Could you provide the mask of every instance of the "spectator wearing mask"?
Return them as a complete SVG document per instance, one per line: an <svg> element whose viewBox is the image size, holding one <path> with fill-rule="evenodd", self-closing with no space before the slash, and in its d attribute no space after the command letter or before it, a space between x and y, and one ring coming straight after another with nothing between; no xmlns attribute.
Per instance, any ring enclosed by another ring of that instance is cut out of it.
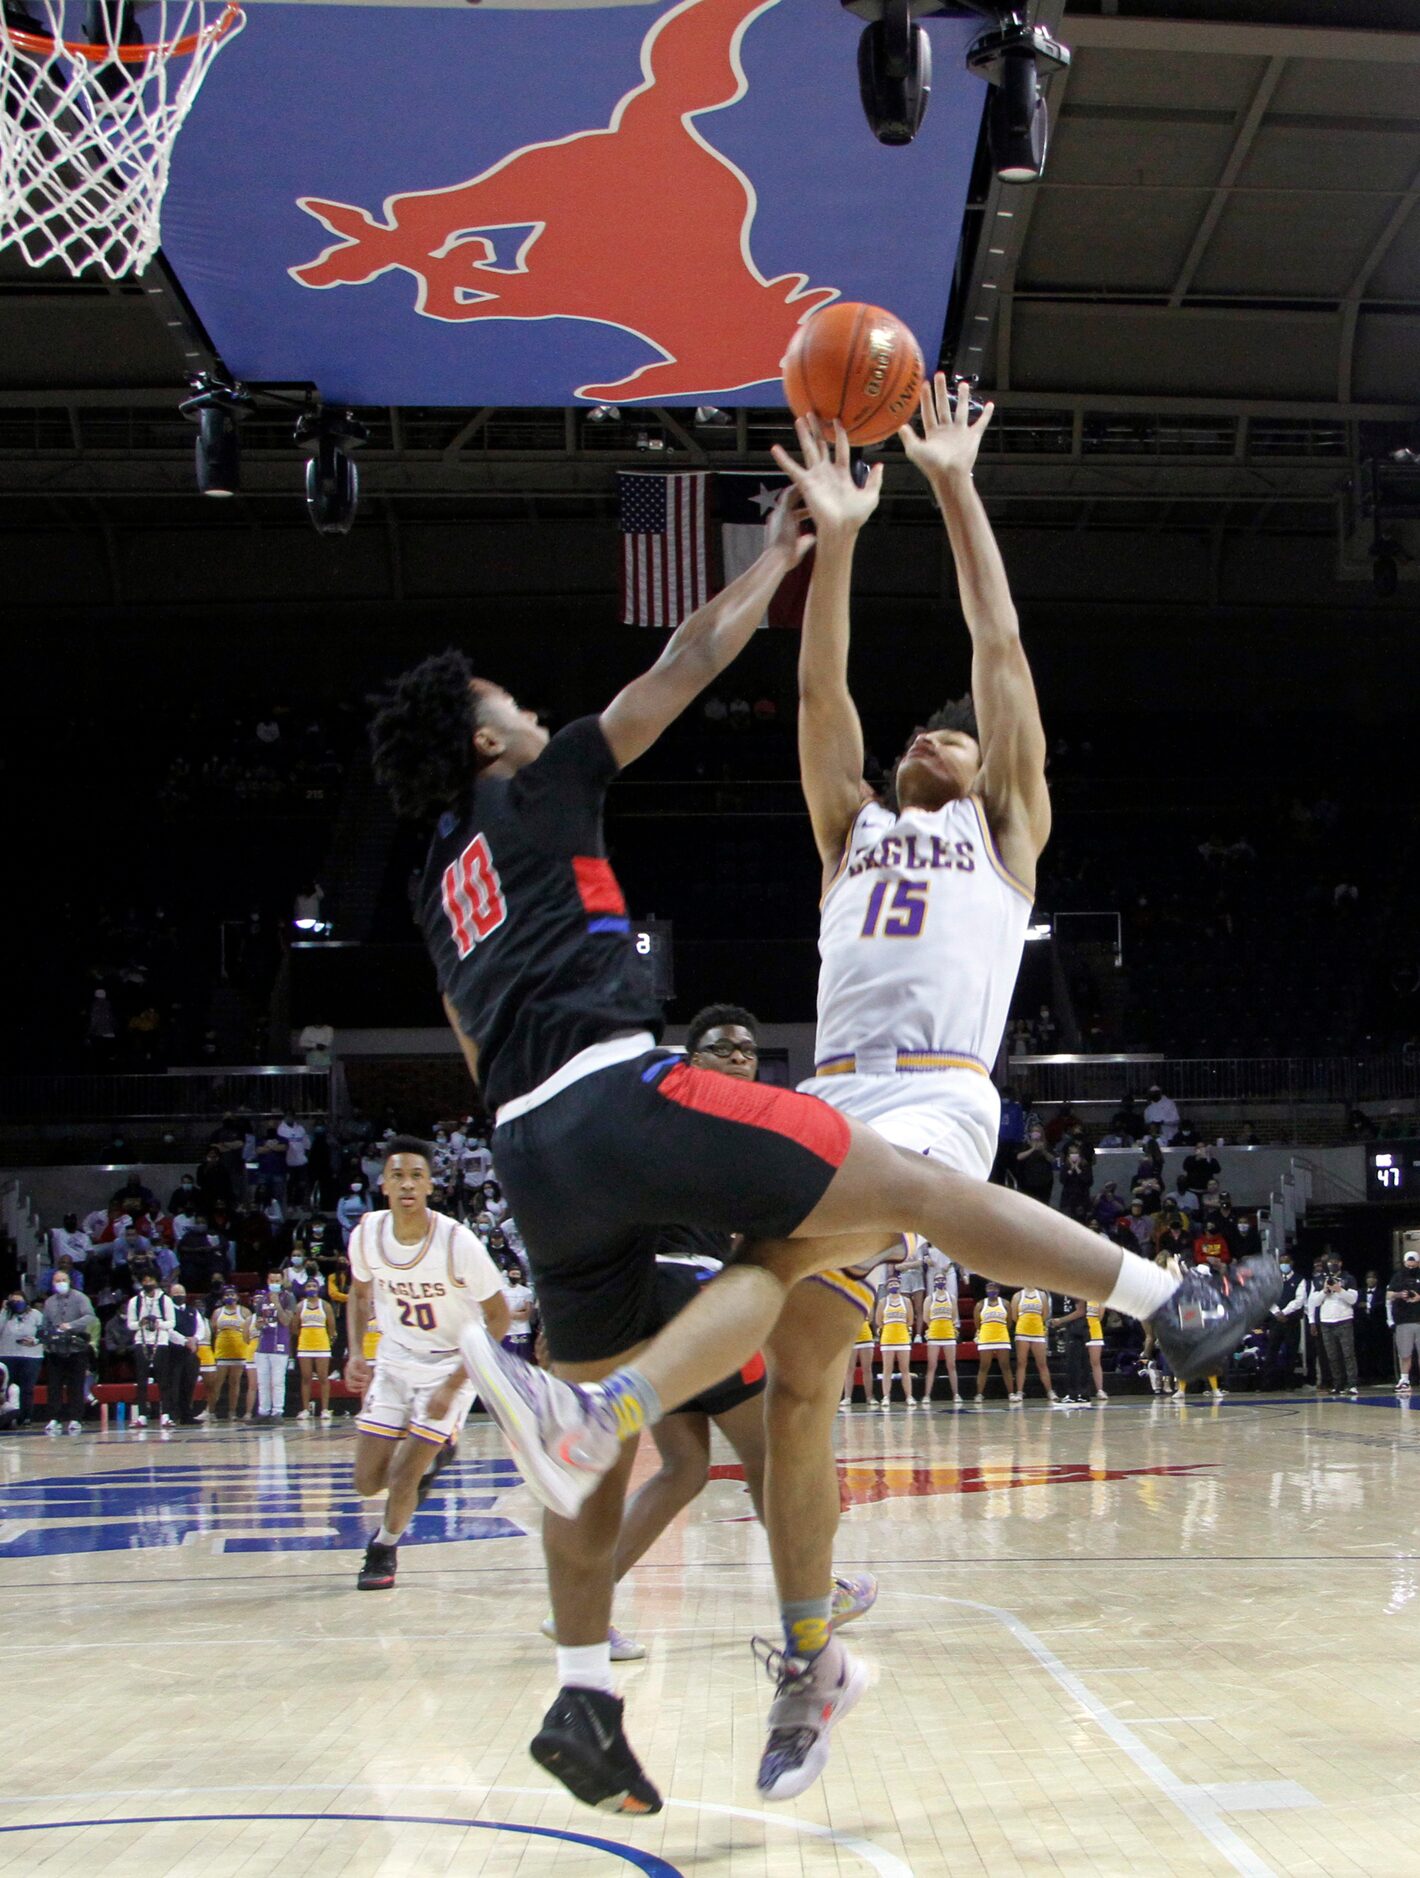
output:
<svg viewBox="0 0 1420 1878"><path fill-rule="evenodd" d="M1144 1114L1145 1123L1164 1146L1169 1145L1178 1132L1180 1117L1176 1103L1164 1094L1160 1086L1156 1084L1150 1086Z"/></svg>
<svg viewBox="0 0 1420 1878"><path fill-rule="evenodd" d="M280 1271L269 1274L266 1288L255 1293L252 1300L251 1334L255 1340L256 1398L249 1406L251 1419L281 1419L285 1410L286 1379L291 1353L291 1327L296 1313L296 1298L283 1286Z"/></svg>
<svg viewBox="0 0 1420 1878"><path fill-rule="evenodd" d="M1020 1191L1045 1205L1049 1205L1054 1186L1055 1174L1053 1158L1043 1129L1038 1124L1028 1127L1025 1145L1014 1153L1011 1169L1016 1185Z"/></svg>
<svg viewBox="0 0 1420 1878"><path fill-rule="evenodd" d="M3 1315L0 1319L0 1360L8 1369L10 1381L17 1388L16 1426L25 1426L31 1421L34 1394L43 1358L44 1319L40 1311L30 1305L19 1286L10 1287Z"/></svg>
<svg viewBox="0 0 1420 1878"><path fill-rule="evenodd" d="M1263 1359L1263 1387L1270 1390L1285 1390L1295 1387L1298 1361L1303 1355L1304 1332L1307 1320L1308 1283L1296 1269L1292 1255L1284 1252L1279 1260L1283 1289L1266 1322L1266 1342Z"/></svg>
<svg viewBox="0 0 1420 1878"><path fill-rule="evenodd" d="M284 1207L287 1182L287 1147L274 1125L267 1129L256 1147L256 1188L258 1203L267 1207L274 1199L279 1209Z"/></svg>
<svg viewBox="0 0 1420 1878"><path fill-rule="evenodd" d="M175 1327L175 1312L171 1298L160 1291L156 1271L144 1272L139 1290L126 1306L126 1323L132 1338L131 1351L136 1389L134 1423L138 1426L146 1426L150 1382L161 1380L169 1334ZM160 1407L160 1426L174 1426L173 1419Z"/></svg>
<svg viewBox="0 0 1420 1878"><path fill-rule="evenodd" d="M72 1289L83 1292L84 1288L84 1274L73 1263L71 1255L63 1253L56 1258L55 1263L48 1275L45 1287L48 1294L52 1295L56 1291L61 1280Z"/></svg>
<svg viewBox="0 0 1420 1878"><path fill-rule="evenodd" d="M320 1419L327 1420L330 1415L330 1368L336 1329L334 1314L329 1303L322 1296L318 1281L308 1281L298 1297L293 1321L301 1394L301 1415L308 1418L316 1413L312 1392L318 1388L320 1396Z"/></svg>
<svg viewBox="0 0 1420 1878"><path fill-rule="evenodd" d="M370 1203L361 1181L350 1182L348 1190L337 1203L336 1212L343 1244L348 1246L350 1235L356 1225L371 1209Z"/></svg>
<svg viewBox="0 0 1420 1878"><path fill-rule="evenodd" d="M43 1336L50 1417L46 1433L80 1435L86 1394L86 1377L99 1322L89 1300L73 1286L67 1273L55 1273L51 1294L43 1306Z"/></svg>
<svg viewBox="0 0 1420 1878"><path fill-rule="evenodd" d="M210 1332L206 1319L196 1305L189 1304L186 1289L179 1282L170 1291L173 1317L159 1375L160 1398L165 1425L192 1425L197 1419L194 1410L195 1391L200 1372L200 1350L209 1344Z"/></svg>
<svg viewBox="0 0 1420 1878"><path fill-rule="evenodd" d="M215 1421L224 1399L229 1403L228 1420L235 1421L239 1418L241 1389L247 1366L247 1351L251 1336L251 1313L240 1303L235 1286L224 1283L210 1317L213 1341L215 1385L208 1405L210 1418Z"/></svg>
<svg viewBox="0 0 1420 1878"><path fill-rule="evenodd" d="M1328 1252L1323 1261L1319 1278L1314 1274L1307 1307L1313 1337L1319 1337L1331 1380L1331 1397L1348 1395L1354 1398L1359 1395L1354 1318L1359 1289L1353 1277L1343 1270L1340 1257Z"/></svg>
<svg viewBox="0 0 1420 1878"><path fill-rule="evenodd" d="M1386 1287L1398 1372L1397 1393L1410 1394L1412 1363L1420 1369L1420 1250L1413 1247L1406 1250L1401 1267L1391 1275Z"/></svg>
<svg viewBox="0 0 1420 1878"><path fill-rule="evenodd" d="M175 1221L181 1218L190 1218L201 1205L201 1197L196 1180L192 1174L184 1174L169 1198L168 1211Z"/></svg>
<svg viewBox="0 0 1420 1878"><path fill-rule="evenodd" d="M1081 1146L1072 1142L1066 1149L1059 1165L1060 1186L1059 1209L1066 1217L1083 1223L1089 1215L1092 1196L1092 1173Z"/></svg>
<svg viewBox="0 0 1420 1878"><path fill-rule="evenodd" d="M1185 1264L1191 1260L1194 1236L1190 1220L1169 1202L1155 1219L1154 1251L1169 1257L1175 1257Z"/></svg>
<svg viewBox="0 0 1420 1878"><path fill-rule="evenodd" d="M1201 1197L1194 1193L1187 1183L1186 1176L1179 1174L1175 1192L1172 1197L1175 1208L1188 1217L1190 1221L1195 1220L1202 1215Z"/></svg>

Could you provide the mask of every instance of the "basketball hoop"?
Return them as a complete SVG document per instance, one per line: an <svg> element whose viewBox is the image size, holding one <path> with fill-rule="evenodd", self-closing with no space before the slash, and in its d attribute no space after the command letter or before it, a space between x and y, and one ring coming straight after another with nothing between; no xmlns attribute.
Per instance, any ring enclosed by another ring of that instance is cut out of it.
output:
<svg viewBox="0 0 1420 1878"><path fill-rule="evenodd" d="M0 248L17 247L34 267L57 260L76 276L95 266L113 280L143 270L159 247L161 210L174 142L219 48L242 30L246 18L236 0L151 0L141 8L146 39L137 40L136 7L126 0L103 0L85 13L89 38L65 37L65 13L78 11L73 0L4 0L0 7Z"/></svg>

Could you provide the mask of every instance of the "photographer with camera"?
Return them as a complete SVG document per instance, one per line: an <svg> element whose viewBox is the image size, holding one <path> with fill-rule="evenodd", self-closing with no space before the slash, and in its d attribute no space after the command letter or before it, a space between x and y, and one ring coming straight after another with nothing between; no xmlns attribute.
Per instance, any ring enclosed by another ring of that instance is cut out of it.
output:
<svg viewBox="0 0 1420 1878"><path fill-rule="evenodd" d="M65 1431L74 1436L82 1432L86 1376L99 1321L90 1302L66 1275L56 1271L51 1293L43 1308L43 1340L47 1364L46 1383L51 1416L45 1431L56 1436Z"/></svg>
<svg viewBox="0 0 1420 1878"><path fill-rule="evenodd" d="M1358 1290L1356 1279L1343 1270L1340 1258L1328 1249L1317 1265L1306 1306L1313 1338L1319 1337L1331 1381L1330 1393L1334 1398L1345 1394L1354 1398L1359 1395L1354 1319Z"/></svg>
<svg viewBox="0 0 1420 1878"><path fill-rule="evenodd" d="M175 1327L175 1309L172 1299L159 1289L156 1265L141 1270L139 1288L126 1307L126 1322L132 1337L131 1355L136 1386L134 1420L136 1426L146 1426L150 1384L156 1380L161 1385L165 1368L164 1352ZM160 1426L173 1427L173 1418L165 1411L160 1411Z"/></svg>

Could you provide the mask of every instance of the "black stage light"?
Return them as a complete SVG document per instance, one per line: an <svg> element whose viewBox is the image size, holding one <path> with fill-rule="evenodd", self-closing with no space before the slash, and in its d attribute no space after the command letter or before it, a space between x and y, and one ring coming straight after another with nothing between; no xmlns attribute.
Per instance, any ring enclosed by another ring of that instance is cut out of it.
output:
<svg viewBox="0 0 1420 1878"><path fill-rule="evenodd" d="M339 415L316 408L303 414L296 427L295 440L309 455L306 473L306 502L316 532L326 535L346 535L352 529L358 508L359 488L358 471L351 453L368 439L368 428L347 411Z"/></svg>
<svg viewBox="0 0 1420 1878"><path fill-rule="evenodd" d="M194 395L180 406L181 414L198 424L195 453L197 488L202 495L225 499L240 491L240 450L239 423L251 411L252 399L245 387L203 375L193 381Z"/></svg>
<svg viewBox="0 0 1420 1878"><path fill-rule="evenodd" d="M976 40L967 53L967 67L993 86L988 108L988 133L993 167L1002 181L1021 183L1037 180L1044 169L1049 136L1049 110L1042 91L1042 76L1069 67L1071 54L1042 27L1031 27L1020 13L1001 14L998 25Z"/></svg>

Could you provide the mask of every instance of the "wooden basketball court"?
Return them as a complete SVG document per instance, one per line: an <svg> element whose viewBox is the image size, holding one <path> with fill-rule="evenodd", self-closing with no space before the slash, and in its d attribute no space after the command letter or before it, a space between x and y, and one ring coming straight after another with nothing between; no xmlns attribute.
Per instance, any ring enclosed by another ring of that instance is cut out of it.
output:
<svg viewBox="0 0 1420 1878"><path fill-rule="evenodd" d="M632 1739L669 1799L663 1815L635 1826L580 1809L527 1759L524 1746L554 1688L533 1504L485 1424L477 1423L402 1550L398 1589L361 1597L353 1580L369 1518L351 1492L349 1424L260 1435L245 1428L7 1440L0 1548L10 1735L0 1811L0 1870L52 1874L518 1874L652 1873L662 1878L965 1878L1042 1873L1319 1878L1408 1869L1417 1833L1420 1418L1377 1394L1357 1404L1245 1397L1181 1409L1136 1398L1085 1411L856 1412L839 1420L845 1514L837 1556L881 1576L879 1604L851 1635L877 1670L877 1687L841 1730L826 1780L798 1804L764 1809L752 1784L770 1690L749 1657L750 1630L773 1630L774 1602L764 1540L729 1464L629 1581L617 1618L650 1652L621 1671Z"/></svg>

